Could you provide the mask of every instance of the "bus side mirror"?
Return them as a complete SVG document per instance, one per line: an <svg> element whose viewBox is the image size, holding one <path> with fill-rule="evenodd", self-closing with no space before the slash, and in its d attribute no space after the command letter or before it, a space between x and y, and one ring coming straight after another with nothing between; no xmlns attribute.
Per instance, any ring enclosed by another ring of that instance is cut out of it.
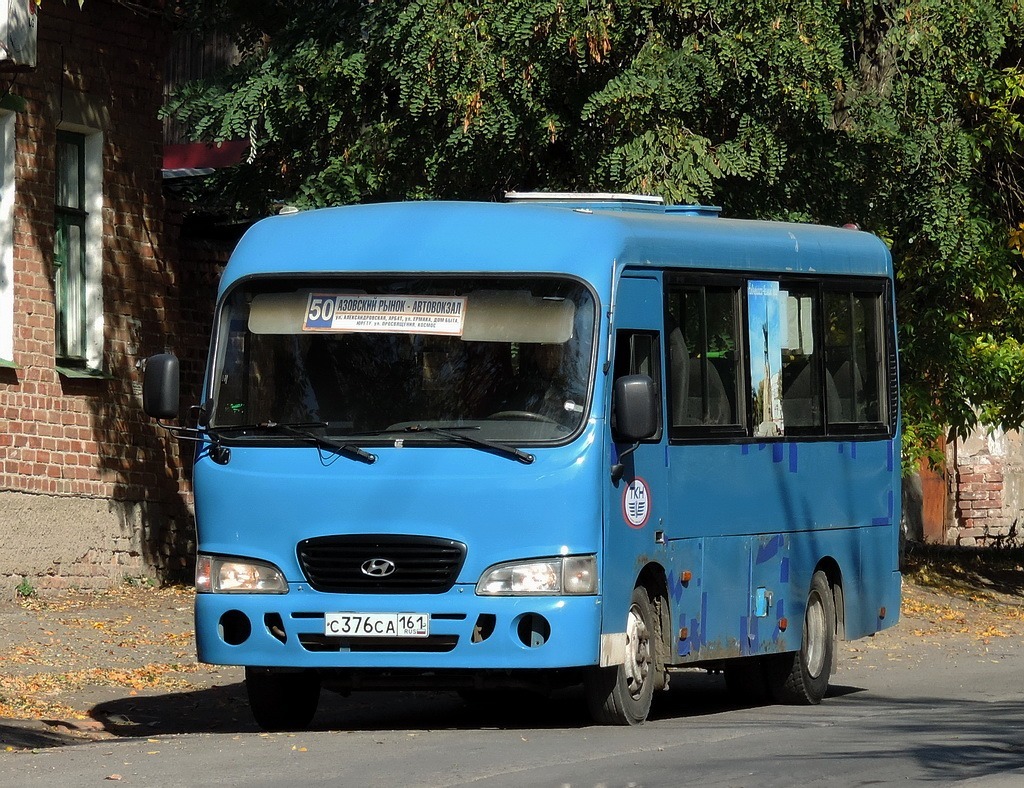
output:
<svg viewBox="0 0 1024 788"><path fill-rule="evenodd" d="M614 385L614 405L615 427L614 434L616 442L635 443L651 438L658 432L658 406L655 385L652 379L646 375L624 375L616 379Z"/></svg>
<svg viewBox="0 0 1024 788"><path fill-rule="evenodd" d="M145 413L154 419L176 419L179 412L179 387L180 383L179 360L172 354L164 353L149 357L146 362L143 384L143 408Z"/></svg>

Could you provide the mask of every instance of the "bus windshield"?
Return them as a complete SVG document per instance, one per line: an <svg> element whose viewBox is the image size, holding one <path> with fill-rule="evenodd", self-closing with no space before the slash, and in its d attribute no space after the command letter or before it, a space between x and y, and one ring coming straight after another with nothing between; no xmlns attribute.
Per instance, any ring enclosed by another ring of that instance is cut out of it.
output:
<svg viewBox="0 0 1024 788"><path fill-rule="evenodd" d="M325 434L356 436L361 442L450 441L444 430L463 429L469 437L508 442L563 441L582 425L593 377L596 310L591 292L579 282L563 278L374 277L263 279L245 281L228 295L221 310L207 414L208 426L240 439L268 433L245 428L285 423L323 429Z"/></svg>

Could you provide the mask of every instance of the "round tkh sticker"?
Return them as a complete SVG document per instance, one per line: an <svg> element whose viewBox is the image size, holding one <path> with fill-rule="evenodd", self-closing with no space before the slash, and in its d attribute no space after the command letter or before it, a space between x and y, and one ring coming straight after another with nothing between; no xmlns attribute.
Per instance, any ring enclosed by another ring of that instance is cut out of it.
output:
<svg viewBox="0 0 1024 788"><path fill-rule="evenodd" d="M651 503L649 489L645 481L640 478L635 478L624 488L622 503L624 516L631 528L643 528L649 516Z"/></svg>

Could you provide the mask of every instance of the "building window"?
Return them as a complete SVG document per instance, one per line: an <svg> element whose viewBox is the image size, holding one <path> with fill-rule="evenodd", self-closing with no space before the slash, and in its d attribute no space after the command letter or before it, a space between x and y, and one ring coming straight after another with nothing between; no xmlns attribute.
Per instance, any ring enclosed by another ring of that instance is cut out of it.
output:
<svg viewBox="0 0 1024 788"><path fill-rule="evenodd" d="M14 357L14 251L13 220L15 196L15 115L3 110L0 114L0 367L13 367Z"/></svg>
<svg viewBox="0 0 1024 788"><path fill-rule="evenodd" d="M62 130L57 132L55 230L54 253L56 309L56 357L62 368L97 371L102 366L101 221L102 196L101 187L101 135Z"/></svg>
<svg viewBox="0 0 1024 788"><path fill-rule="evenodd" d="M57 186L55 252L57 329L57 357L62 361L74 364L78 361L84 368L86 355L86 298L85 229L88 215L85 209L84 136L60 131L57 138Z"/></svg>

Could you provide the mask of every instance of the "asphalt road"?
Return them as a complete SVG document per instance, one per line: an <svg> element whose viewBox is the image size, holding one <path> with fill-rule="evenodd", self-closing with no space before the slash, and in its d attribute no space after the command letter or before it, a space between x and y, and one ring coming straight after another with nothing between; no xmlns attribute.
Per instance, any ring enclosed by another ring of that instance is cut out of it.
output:
<svg viewBox="0 0 1024 788"><path fill-rule="evenodd" d="M1021 621L993 616L988 608L947 608L934 600L914 606L896 629L863 641L842 644L840 667L829 696L819 707L741 707L730 702L720 677L693 672L674 677L671 691L659 695L651 721L635 729L592 726L576 693L568 692L540 702L526 697L522 707L471 712L456 695L446 693L325 695L311 731L291 734L260 734L234 704L242 690L236 682L200 691L126 697L105 703L109 739L0 753L0 786L92 786L110 784L146 786L238 785L247 787L288 785L433 786L665 786L930 785L1024 786L1024 656ZM170 708L180 711L173 725L168 722Z"/></svg>

